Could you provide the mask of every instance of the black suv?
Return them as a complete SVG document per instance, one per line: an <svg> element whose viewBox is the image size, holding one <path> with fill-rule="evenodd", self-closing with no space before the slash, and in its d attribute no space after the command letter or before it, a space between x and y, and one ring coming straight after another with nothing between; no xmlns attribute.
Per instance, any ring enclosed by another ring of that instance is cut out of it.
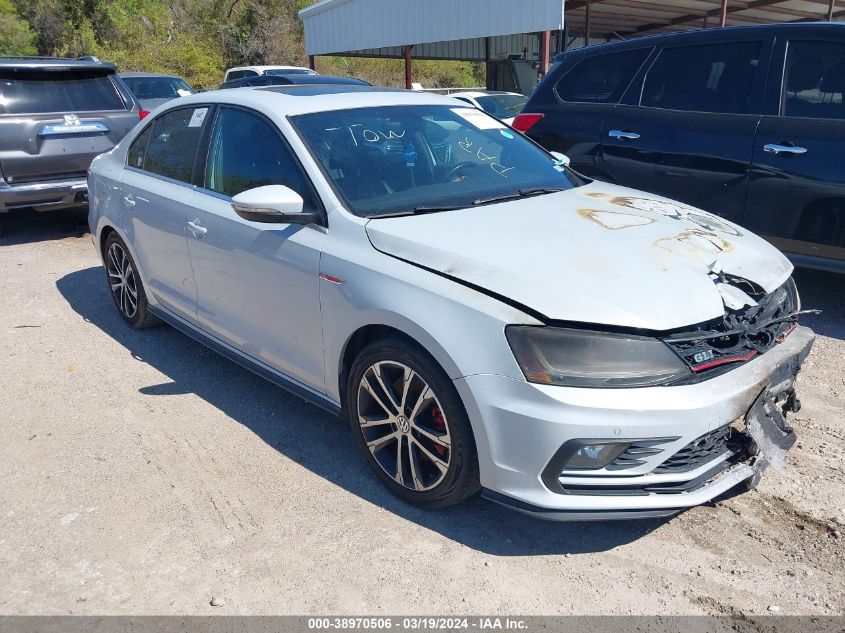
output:
<svg viewBox="0 0 845 633"><path fill-rule="evenodd" d="M21 58L0 57L0 213L23 207L32 207L40 211L85 205L87 196L87 172L93 157L112 148L139 120L139 107L131 94L117 77L115 66L95 59Z"/></svg>
<svg viewBox="0 0 845 633"><path fill-rule="evenodd" d="M558 55L557 64L539 86L513 125L550 150L568 154L574 168L585 175L677 199L731 219L768 238L801 265L845 271L845 23L799 23L717 29L655 36L579 49Z"/></svg>

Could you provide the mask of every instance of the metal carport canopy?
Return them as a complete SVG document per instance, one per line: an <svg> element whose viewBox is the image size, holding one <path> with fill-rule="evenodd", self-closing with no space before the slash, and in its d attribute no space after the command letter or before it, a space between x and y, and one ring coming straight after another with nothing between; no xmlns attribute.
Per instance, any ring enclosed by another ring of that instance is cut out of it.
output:
<svg viewBox="0 0 845 633"><path fill-rule="evenodd" d="M323 0L299 12L303 22L307 55L311 56L419 44L558 30L564 26L564 0Z"/></svg>
<svg viewBox="0 0 845 633"><path fill-rule="evenodd" d="M725 24L733 26L799 21L816 21L830 19L840 19L845 16L845 0L570 0L566 5L566 19L570 36L583 36L587 29L594 42L608 39L625 38L662 32L715 27Z"/></svg>

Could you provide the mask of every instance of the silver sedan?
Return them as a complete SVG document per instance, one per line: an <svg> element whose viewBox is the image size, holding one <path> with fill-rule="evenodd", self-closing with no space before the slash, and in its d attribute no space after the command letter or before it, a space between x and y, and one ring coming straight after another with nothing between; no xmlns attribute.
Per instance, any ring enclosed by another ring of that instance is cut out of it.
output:
<svg viewBox="0 0 845 633"><path fill-rule="evenodd" d="M144 328L164 321L281 386L347 419L363 455L386 486L405 501L428 507L448 507L478 492L518 510L553 519L664 516L711 499L737 485L753 486L768 465L779 467L796 437L785 417L798 408L793 380L813 341L813 333L797 323L800 305L789 262L772 245L730 222L671 200L587 179L568 169L566 157L547 152L498 120L457 100L428 94L343 86L309 86L212 92L183 97L156 109L113 150L95 160L89 176L91 229L118 312L130 327Z"/></svg>

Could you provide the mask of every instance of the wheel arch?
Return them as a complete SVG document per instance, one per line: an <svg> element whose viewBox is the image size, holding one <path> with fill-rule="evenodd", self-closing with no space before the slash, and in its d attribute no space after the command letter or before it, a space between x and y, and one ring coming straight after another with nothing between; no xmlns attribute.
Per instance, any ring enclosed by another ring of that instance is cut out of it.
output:
<svg viewBox="0 0 845 633"><path fill-rule="evenodd" d="M98 249L100 254L104 261L106 255L105 250L105 246L108 239L110 235L114 233L118 233L116 229L112 225L106 224L101 228L98 241ZM126 241L121 237L122 241ZM118 234L119 238L121 236Z"/></svg>
<svg viewBox="0 0 845 633"><path fill-rule="evenodd" d="M342 406L344 406L349 372L356 358L366 346L376 341L392 338L396 338L406 341L419 349L442 368L450 379L460 377L460 371L455 363L443 347L418 327L408 327L398 323L373 322L358 326L347 338L338 357L337 370L335 374L337 381L336 385L327 385L330 391L334 388Z"/></svg>
<svg viewBox="0 0 845 633"><path fill-rule="evenodd" d="M105 245L110 235L116 234L126 247L135 263L136 270L144 287L147 292L147 300L153 305L157 305L157 300L149 291L150 286L144 269L132 242L127 236L118 226L104 218L101 218L97 228L95 240L95 246L104 266L105 264Z"/></svg>

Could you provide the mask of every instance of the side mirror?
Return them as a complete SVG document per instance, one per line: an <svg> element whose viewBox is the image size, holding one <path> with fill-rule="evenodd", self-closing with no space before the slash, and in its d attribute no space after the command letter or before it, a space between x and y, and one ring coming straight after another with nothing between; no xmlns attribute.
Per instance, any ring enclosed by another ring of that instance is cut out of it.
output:
<svg viewBox="0 0 845 633"><path fill-rule="evenodd" d="M556 160L556 164L565 167L570 167L571 159L566 155L555 151L549 152Z"/></svg>
<svg viewBox="0 0 845 633"><path fill-rule="evenodd" d="M268 185L247 190L234 196L231 203L233 209L240 217L253 222L285 224L310 224L317 220L316 214L302 211L304 202L301 196L288 187L281 185Z"/></svg>

